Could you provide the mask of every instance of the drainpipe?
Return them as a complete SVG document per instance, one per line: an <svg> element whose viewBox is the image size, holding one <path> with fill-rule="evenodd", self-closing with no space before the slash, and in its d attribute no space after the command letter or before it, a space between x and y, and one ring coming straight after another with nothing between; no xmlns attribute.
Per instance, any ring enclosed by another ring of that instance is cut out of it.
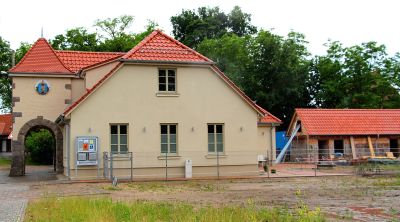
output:
<svg viewBox="0 0 400 222"><path fill-rule="evenodd" d="M66 149L67 165L67 176L69 180L70 178L70 126L68 122L65 126L66 136Z"/></svg>
<svg viewBox="0 0 400 222"><path fill-rule="evenodd" d="M273 124L271 124L270 133L270 143L271 147L269 157L270 162L269 165L272 165L273 161L273 157L274 141L273 143L274 139L274 133L273 135L274 128Z"/></svg>

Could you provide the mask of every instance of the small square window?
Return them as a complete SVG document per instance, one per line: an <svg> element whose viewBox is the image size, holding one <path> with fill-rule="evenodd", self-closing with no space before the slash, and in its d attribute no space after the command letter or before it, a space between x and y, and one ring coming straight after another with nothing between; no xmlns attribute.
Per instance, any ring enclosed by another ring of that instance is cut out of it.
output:
<svg viewBox="0 0 400 222"><path fill-rule="evenodd" d="M176 71L173 69L159 69L158 80L158 85L159 83L158 89L159 91L164 92L176 92Z"/></svg>

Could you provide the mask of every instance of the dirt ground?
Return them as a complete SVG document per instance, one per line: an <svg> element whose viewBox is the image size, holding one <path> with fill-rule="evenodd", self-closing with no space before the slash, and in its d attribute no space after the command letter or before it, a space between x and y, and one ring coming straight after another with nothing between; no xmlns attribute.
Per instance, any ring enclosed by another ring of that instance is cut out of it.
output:
<svg viewBox="0 0 400 222"><path fill-rule="evenodd" d="M261 207L283 207L294 208L306 204L310 208L320 208L327 216L329 221L400 221L400 177L375 177L345 176L324 177L272 178L268 179L224 180L173 181L120 183L115 189L110 183L72 183L56 184L40 183L31 185L30 191L25 194L32 201L44 197L77 196L87 196L91 197L108 196L117 201L151 200L158 201L182 201L197 205L209 205L213 206L230 205L245 205L250 201Z"/></svg>

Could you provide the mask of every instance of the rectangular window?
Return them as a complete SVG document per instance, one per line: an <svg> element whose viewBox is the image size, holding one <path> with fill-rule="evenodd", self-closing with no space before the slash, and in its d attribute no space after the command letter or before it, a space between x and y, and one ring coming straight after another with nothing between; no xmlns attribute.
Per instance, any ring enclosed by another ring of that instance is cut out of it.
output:
<svg viewBox="0 0 400 222"><path fill-rule="evenodd" d="M335 153L339 153L344 154L344 145L343 140L334 140L334 151Z"/></svg>
<svg viewBox="0 0 400 222"><path fill-rule="evenodd" d="M158 77L159 81L159 91L162 92L176 92L176 71L173 69L159 69L159 73Z"/></svg>
<svg viewBox="0 0 400 222"><path fill-rule="evenodd" d="M111 125L110 126L110 131L111 139L110 137L111 152L116 153L126 153L128 150L128 125L126 124L113 124Z"/></svg>
<svg viewBox="0 0 400 222"><path fill-rule="evenodd" d="M169 154L176 154L177 152L177 125L175 124L161 124L161 153L164 154L168 153Z"/></svg>
<svg viewBox="0 0 400 222"><path fill-rule="evenodd" d="M208 124L208 153L215 153L217 152L222 153L224 152L223 135L223 124Z"/></svg>

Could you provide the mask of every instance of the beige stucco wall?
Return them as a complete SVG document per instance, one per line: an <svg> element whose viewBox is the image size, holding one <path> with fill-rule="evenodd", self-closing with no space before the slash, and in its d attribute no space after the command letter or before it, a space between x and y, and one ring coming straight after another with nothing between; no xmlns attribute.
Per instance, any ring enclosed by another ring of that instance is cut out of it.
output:
<svg viewBox="0 0 400 222"><path fill-rule="evenodd" d="M91 89L93 86L95 84L105 75L111 71L115 66L117 63L118 62L113 62L111 63L97 67L96 67L85 72L85 85L86 89Z"/></svg>
<svg viewBox="0 0 400 222"><path fill-rule="evenodd" d="M80 98L86 91L85 84L85 80L81 78L73 78L71 81L71 96L72 102L73 102Z"/></svg>
<svg viewBox="0 0 400 222"><path fill-rule="evenodd" d="M26 122L39 116L43 116L43 118L54 122L56 119L69 104L65 104L65 100L71 98L71 90L65 87L66 84L71 84L71 78L43 77L13 77L12 80L15 87L13 90L13 97L19 97L20 101L14 103L13 112L21 112L23 117L15 117L15 121L13 127L14 140L16 141L19 130ZM35 87L36 83L41 80L46 80L50 86L49 92L45 95L40 95L36 92Z"/></svg>
<svg viewBox="0 0 400 222"><path fill-rule="evenodd" d="M179 95L174 97L167 97L157 96L158 88L158 66L125 65L118 71L71 113L71 136L70 140L71 148L71 169L74 169L75 163L74 145L76 136L99 136L100 152L109 151L110 138L109 123L129 123L129 151L133 151L134 159L134 168L165 167L165 160L159 160L160 152L160 123L178 123L178 157L167 161L170 167L183 167L185 159L192 159L194 167L209 166L216 166L216 159L207 155L207 123L224 123L224 131L225 156L220 158L220 165L244 166L249 165L257 173L257 155L265 155L268 144L267 138L264 144L258 143L261 133L257 126L257 113L208 67L177 67L177 91ZM130 164L120 164L114 167L128 167ZM94 167L80 167L80 169L89 169ZM266 132L270 129L265 127ZM240 167L236 168L240 171Z"/></svg>
<svg viewBox="0 0 400 222"><path fill-rule="evenodd" d="M275 132L275 127L269 126L259 126L258 129L258 136L257 143L258 141L259 150L264 150L264 154L263 154L267 159L267 160L271 161L276 159L276 151Z"/></svg>

